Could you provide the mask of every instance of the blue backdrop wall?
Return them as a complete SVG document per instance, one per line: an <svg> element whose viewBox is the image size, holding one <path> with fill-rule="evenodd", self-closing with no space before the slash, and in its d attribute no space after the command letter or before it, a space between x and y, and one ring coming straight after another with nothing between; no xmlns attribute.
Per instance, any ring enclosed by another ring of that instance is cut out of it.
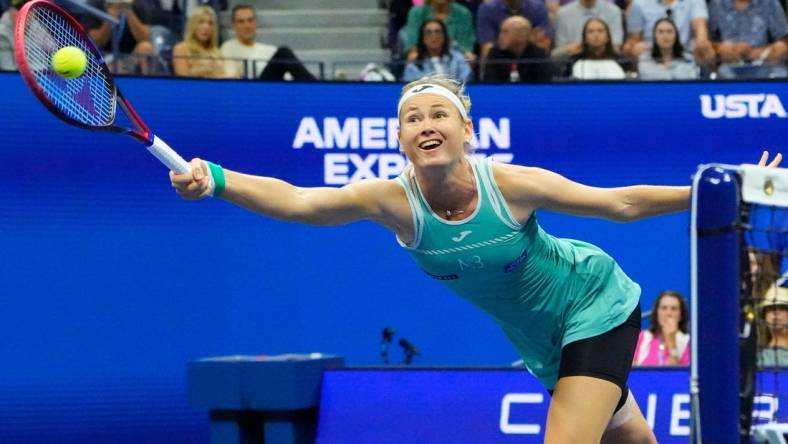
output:
<svg viewBox="0 0 788 444"><path fill-rule="evenodd" d="M0 155L3 191L0 195L0 354L0 441L207 442L207 415L186 405L185 362L204 356L243 353L323 352L344 355L350 364L378 364L380 329L391 326L422 350L421 364L507 364L518 358L490 319L422 274L385 230L366 222L327 229L268 221L219 201L183 202L170 187L166 170L132 139L74 129L55 119L32 97L16 74L0 74ZM547 168L589 185L614 186L640 183L687 185L697 165L704 162L753 163L765 146L786 153L788 86L784 83L673 84L593 84L470 87L480 155L494 155L501 160ZM120 86L153 129L186 157L200 156L248 173L276 176L303 186L343 183L354 178L394 176L404 164L395 143L397 85L347 84L284 84L121 78ZM625 224L544 213L540 223L553 234L587 240L606 249L643 288L642 304L648 309L659 291L670 287L688 293L688 213Z"/></svg>

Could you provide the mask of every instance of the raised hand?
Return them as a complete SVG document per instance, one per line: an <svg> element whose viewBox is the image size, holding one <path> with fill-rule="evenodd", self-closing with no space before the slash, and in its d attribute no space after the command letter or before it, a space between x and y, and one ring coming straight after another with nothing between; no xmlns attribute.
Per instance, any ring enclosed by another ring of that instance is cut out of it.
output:
<svg viewBox="0 0 788 444"><path fill-rule="evenodd" d="M782 153L777 153L775 157L767 164L769 157L769 152L766 150L764 150L760 159L757 166L764 166L772 168L775 168L779 166L782 159Z"/></svg>

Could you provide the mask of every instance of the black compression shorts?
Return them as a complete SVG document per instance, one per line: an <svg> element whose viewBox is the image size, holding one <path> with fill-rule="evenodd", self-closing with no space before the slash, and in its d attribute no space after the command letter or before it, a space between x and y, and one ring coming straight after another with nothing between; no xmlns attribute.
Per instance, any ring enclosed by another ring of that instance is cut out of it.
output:
<svg viewBox="0 0 788 444"><path fill-rule="evenodd" d="M641 312L639 304L630 315L627 320L620 325L602 334L570 343L562 348L558 379L569 376L587 376L610 381L621 388L621 397L615 409L616 413L626 402L628 394L627 381L632 365L635 350L641 326Z"/></svg>

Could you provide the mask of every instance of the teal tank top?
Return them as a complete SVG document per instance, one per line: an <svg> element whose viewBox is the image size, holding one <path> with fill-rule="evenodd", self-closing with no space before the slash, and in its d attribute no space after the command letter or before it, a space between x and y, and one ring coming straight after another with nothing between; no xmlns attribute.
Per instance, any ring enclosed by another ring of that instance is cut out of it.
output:
<svg viewBox="0 0 788 444"><path fill-rule="evenodd" d="M557 381L561 349L569 343L601 334L623 323L639 303L640 287L627 276L613 259L596 246L576 240L556 238L546 233L539 225L535 213L523 226L513 217L494 179L491 159L468 158L474 171L479 201L474 212L462 221L446 221L435 214L429 206L416 181L412 168L407 168L397 179L405 190L412 213L415 237L410 245L399 242L427 274L484 311L498 323L523 360L527 368L547 389L552 389Z"/></svg>

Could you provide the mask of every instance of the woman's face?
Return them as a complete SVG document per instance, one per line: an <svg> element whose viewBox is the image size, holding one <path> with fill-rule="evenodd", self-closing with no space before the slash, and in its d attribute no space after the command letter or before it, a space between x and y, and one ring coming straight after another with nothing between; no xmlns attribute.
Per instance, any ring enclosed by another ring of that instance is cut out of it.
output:
<svg viewBox="0 0 788 444"><path fill-rule="evenodd" d="M593 49L603 49L607 44L609 40L606 30L603 24L598 21L594 20L586 26L585 35L585 40L588 46Z"/></svg>
<svg viewBox="0 0 788 444"><path fill-rule="evenodd" d="M446 97L430 94L419 94L407 100L401 108L399 138L400 145L410 161L416 166L425 168L446 166L462 158L465 153L465 142L471 138L472 125L469 121L465 123L459 111Z"/></svg>
<svg viewBox="0 0 788 444"><path fill-rule="evenodd" d="M423 42L428 51L432 54L439 54L444 44L445 38L442 27L437 23L431 22L424 27Z"/></svg>
<svg viewBox="0 0 788 444"><path fill-rule="evenodd" d="M202 15L198 20L197 25L195 29L195 36L196 40L202 43L208 43L212 38L214 26L214 21L212 17L208 15Z"/></svg>
<svg viewBox="0 0 788 444"><path fill-rule="evenodd" d="M655 39L657 46L661 49L669 50L673 48L677 38L675 29L670 23L666 22L660 22L655 29Z"/></svg>
<svg viewBox="0 0 788 444"><path fill-rule="evenodd" d="M657 319L661 329L664 332L674 332L678 329L678 325L681 318L680 302L675 296L663 296L661 299L657 308Z"/></svg>
<svg viewBox="0 0 788 444"><path fill-rule="evenodd" d="M788 326L788 308L782 307L779 307L770 309L766 312L764 317L768 327L772 334L782 334Z"/></svg>

